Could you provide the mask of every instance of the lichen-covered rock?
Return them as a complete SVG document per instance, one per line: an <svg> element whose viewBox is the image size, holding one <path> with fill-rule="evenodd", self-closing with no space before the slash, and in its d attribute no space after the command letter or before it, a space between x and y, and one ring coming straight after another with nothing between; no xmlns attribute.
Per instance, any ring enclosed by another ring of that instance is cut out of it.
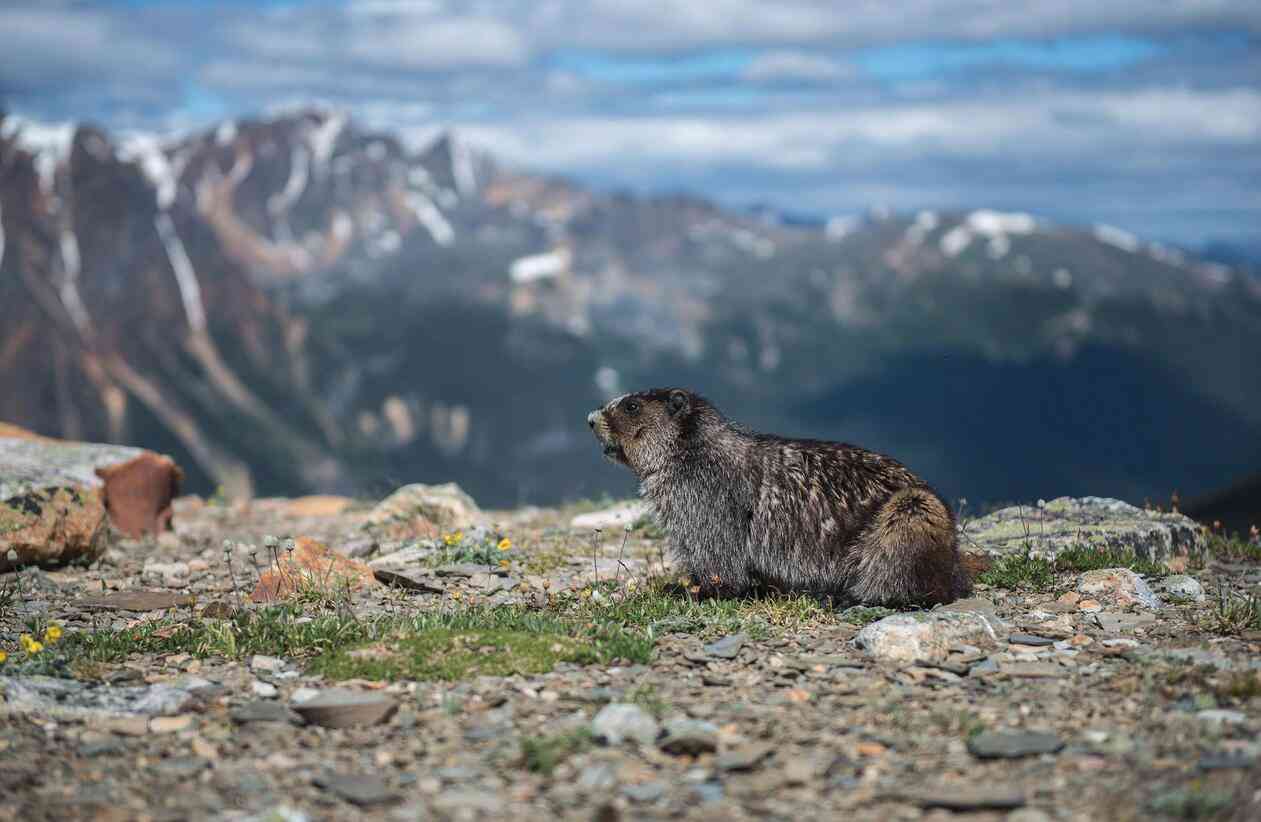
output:
<svg viewBox="0 0 1261 822"><path fill-rule="evenodd" d="M961 522L959 527L961 548L993 557L1020 553L1028 548L1032 555L1053 560L1066 549L1084 545L1099 549L1119 550L1145 560L1159 562L1178 556L1200 553L1206 544L1203 528L1182 514L1144 510L1119 500L1096 497L1071 498L1063 497L1035 505L1007 507L983 517Z"/></svg>
<svg viewBox="0 0 1261 822"><path fill-rule="evenodd" d="M1090 597L1112 607L1126 608L1134 606L1155 610L1162 607L1162 602L1138 574L1126 568L1111 568L1090 571L1083 574L1078 581L1077 592Z"/></svg>
<svg viewBox="0 0 1261 822"><path fill-rule="evenodd" d="M114 445L60 441L37 436L8 426L0 434L0 571L28 565L52 566L76 560L92 561L104 547L105 523L109 522L130 537L170 528L172 498L177 494L183 474L171 459L145 450ZM7 559L11 550L17 560Z"/></svg>
<svg viewBox="0 0 1261 822"><path fill-rule="evenodd" d="M648 504L642 501L631 501L600 510L577 515L571 521L571 527L578 529L589 530L593 529L606 530L623 527L633 524L649 514L650 510Z"/></svg>
<svg viewBox="0 0 1261 822"><path fill-rule="evenodd" d="M997 641L999 632L1006 627L996 617L976 611L939 611L894 614L864 627L854 639L854 644L875 659L886 662L900 663L944 660L951 645L962 643L983 645Z"/></svg>
<svg viewBox="0 0 1261 822"><path fill-rule="evenodd" d="M481 512L474 500L453 482L439 485L412 484L400 488L378 504L368 516L367 523L372 530L403 538L425 538L437 536L438 530L451 530L470 526L481 519ZM407 534L395 534L400 527L408 530Z"/></svg>

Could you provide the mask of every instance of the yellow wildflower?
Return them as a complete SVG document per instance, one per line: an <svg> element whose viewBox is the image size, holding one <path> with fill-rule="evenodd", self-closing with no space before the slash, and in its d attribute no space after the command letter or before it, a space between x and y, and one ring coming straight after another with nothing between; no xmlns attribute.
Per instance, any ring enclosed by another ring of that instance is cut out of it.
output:
<svg viewBox="0 0 1261 822"><path fill-rule="evenodd" d="M584 588L580 593L581 598L586 599L590 598L592 594L591 588Z"/></svg>
<svg viewBox="0 0 1261 822"><path fill-rule="evenodd" d="M19 636L19 641L24 651L29 655L33 655L38 653L43 650L43 644L36 640L30 634L23 634Z"/></svg>
<svg viewBox="0 0 1261 822"><path fill-rule="evenodd" d="M509 560L505 559L501 559L498 564L500 568L509 568L510 564Z"/></svg>
<svg viewBox="0 0 1261 822"><path fill-rule="evenodd" d="M510 539L505 537L499 541L497 548L501 551L507 551L511 548L512 544Z"/></svg>
<svg viewBox="0 0 1261 822"><path fill-rule="evenodd" d="M459 591L455 591L451 592L452 599L459 601L462 597L462 593Z"/></svg>
<svg viewBox="0 0 1261 822"><path fill-rule="evenodd" d="M1 650L0 651L0 664L3 664L7 659L7 653Z"/></svg>
<svg viewBox="0 0 1261 822"><path fill-rule="evenodd" d="M63 633L59 625L54 624L47 627L44 636L44 641L50 644L56 643L61 638Z"/></svg>

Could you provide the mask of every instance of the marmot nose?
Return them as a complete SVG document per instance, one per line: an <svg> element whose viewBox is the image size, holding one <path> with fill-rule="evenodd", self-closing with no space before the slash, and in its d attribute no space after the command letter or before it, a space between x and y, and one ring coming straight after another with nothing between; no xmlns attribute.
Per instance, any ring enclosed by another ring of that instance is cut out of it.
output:
<svg viewBox="0 0 1261 822"><path fill-rule="evenodd" d="M599 415L599 411L592 411L587 415L587 420L589 427L594 428Z"/></svg>

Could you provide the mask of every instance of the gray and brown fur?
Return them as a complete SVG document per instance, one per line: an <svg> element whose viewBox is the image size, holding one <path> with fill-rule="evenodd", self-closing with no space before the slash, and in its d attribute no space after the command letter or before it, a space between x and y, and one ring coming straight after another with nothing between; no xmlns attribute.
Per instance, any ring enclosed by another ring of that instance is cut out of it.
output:
<svg viewBox="0 0 1261 822"><path fill-rule="evenodd" d="M758 590L828 594L872 604L923 605L948 602L968 594L971 582L960 563L954 515L940 497L897 460L847 444L752 433L728 420L704 398L683 389L656 389L618 397L587 417L608 458L628 466L640 480L642 496L651 504L670 544L696 584L711 594L736 595Z"/></svg>

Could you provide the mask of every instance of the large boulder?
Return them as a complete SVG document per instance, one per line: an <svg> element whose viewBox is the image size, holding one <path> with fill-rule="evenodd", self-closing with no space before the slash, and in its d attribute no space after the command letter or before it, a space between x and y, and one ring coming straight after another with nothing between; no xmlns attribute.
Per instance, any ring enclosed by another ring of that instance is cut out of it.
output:
<svg viewBox="0 0 1261 822"><path fill-rule="evenodd" d="M398 489L376 506L368 516L368 526L377 531L403 530L408 532L398 538L424 538L437 536L439 530L449 531L474 525L482 519L482 514L475 501L454 482L436 485L411 484Z"/></svg>
<svg viewBox="0 0 1261 822"><path fill-rule="evenodd" d="M28 565L54 566L77 560L92 561L102 552L107 523L131 538L170 528L171 504L184 477L178 466L167 457L140 449L112 445L61 441L42 437L9 425L0 430L0 572Z"/></svg>
<svg viewBox="0 0 1261 822"><path fill-rule="evenodd" d="M980 518L962 521L959 526L961 549L994 557L1022 553L1027 548L1033 556L1054 560L1062 551L1077 546L1116 550L1153 562L1198 553L1205 548L1204 528L1182 514L1141 509L1119 500L1097 497L1063 497L1033 505L1008 507Z"/></svg>

